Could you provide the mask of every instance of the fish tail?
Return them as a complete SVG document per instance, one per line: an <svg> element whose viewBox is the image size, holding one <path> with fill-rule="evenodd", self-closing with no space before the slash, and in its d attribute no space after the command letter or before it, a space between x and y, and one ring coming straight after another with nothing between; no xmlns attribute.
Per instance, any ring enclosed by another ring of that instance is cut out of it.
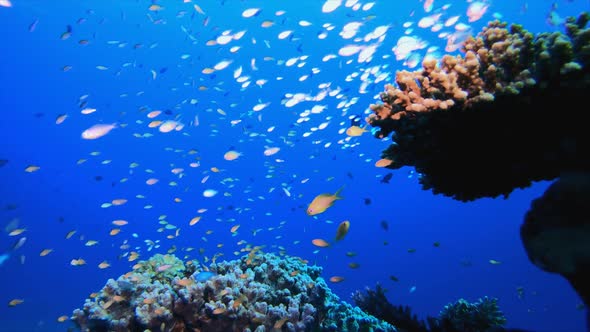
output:
<svg viewBox="0 0 590 332"><path fill-rule="evenodd" d="M335 199L343 199L342 195L341 197L340 194L342 190L343 190L345 185L343 185L334 193Z"/></svg>

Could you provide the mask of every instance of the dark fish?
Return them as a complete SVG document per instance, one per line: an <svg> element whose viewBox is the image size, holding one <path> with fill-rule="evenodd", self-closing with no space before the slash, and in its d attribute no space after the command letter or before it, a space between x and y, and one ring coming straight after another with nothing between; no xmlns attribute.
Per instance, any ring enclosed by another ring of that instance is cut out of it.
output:
<svg viewBox="0 0 590 332"><path fill-rule="evenodd" d="M387 174L382 178L380 182L383 183L389 184L389 182L391 179L393 175L393 173L389 173Z"/></svg>
<svg viewBox="0 0 590 332"><path fill-rule="evenodd" d="M18 205L10 203L8 204L3 208L6 210L16 210L18 207Z"/></svg>
<svg viewBox="0 0 590 332"><path fill-rule="evenodd" d="M471 267L473 265L471 261L465 259L460 262L463 267Z"/></svg>
<svg viewBox="0 0 590 332"><path fill-rule="evenodd" d="M10 160L4 159L0 159L0 167L2 167L6 165L9 161Z"/></svg>
<svg viewBox="0 0 590 332"><path fill-rule="evenodd" d="M370 205L371 203L371 199L369 198L364 198L364 204L366 205Z"/></svg>
<svg viewBox="0 0 590 332"><path fill-rule="evenodd" d="M351 172L347 172L347 176L351 179L353 179L353 174Z"/></svg>
<svg viewBox="0 0 590 332"><path fill-rule="evenodd" d="M382 220L380 223L381 228L385 230L386 231L388 231L389 227L388 222L386 220Z"/></svg>
<svg viewBox="0 0 590 332"><path fill-rule="evenodd" d="M162 67L164 68L161 68L159 72L161 73L159 74L162 74L168 71L168 68L166 67Z"/></svg>
<svg viewBox="0 0 590 332"><path fill-rule="evenodd" d="M40 20L36 19L29 25L28 31L31 32L35 31L37 25L39 21Z"/></svg>
<svg viewBox="0 0 590 332"><path fill-rule="evenodd" d="M98 175L93 178L97 181L99 181L103 180L103 177L99 175Z"/></svg>
<svg viewBox="0 0 590 332"><path fill-rule="evenodd" d="M520 286L516 288L517 294L518 299L522 300L524 297L525 291L524 293L524 288L521 286Z"/></svg>
<svg viewBox="0 0 590 332"><path fill-rule="evenodd" d="M69 38L70 37L72 33L72 29L71 25L67 25L66 30L66 31L61 34L60 39L64 40Z"/></svg>

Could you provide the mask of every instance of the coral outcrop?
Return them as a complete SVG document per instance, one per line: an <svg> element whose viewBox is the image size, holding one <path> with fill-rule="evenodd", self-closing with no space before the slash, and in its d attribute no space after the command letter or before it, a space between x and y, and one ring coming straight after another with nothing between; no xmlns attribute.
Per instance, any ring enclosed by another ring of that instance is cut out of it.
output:
<svg viewBox="0 0 590 332"><path fill-rule="evenodd" d="M171 255L157 255L136 265L134 270L114 280L110 279L94 299L87 299L83 307L74 311L73 320L82 331L207 331L395 331L395 327L363 312L358 308L344 302L331 292L321 275L321 267L308 265L302 259L253 251L248 255L233 261L213 263L206 270L199 268L196 262L183 262Z"/></svg>
<svg viewBox="0 0 590 332"><path fill-rule="evenodd" d="M590 173L574 173L564 175L552 184L541 197L533 201L529 210L526 214L525 219L520 231L522 241L529 258L533 264L548 272L560 274L567 279L583 300L586 306L590 306L590 211L587 206L590 201Z"/></svg>
<svg viewBox="0 0 590 332"><path fill-rule="evenodd" d="M484 197L508 196L515 188L527 187L534 181L555 179L564 171L590 171L590 131L586 129L584 100L590 88L590 30L587 26L590 15L584 13L577 18L567 18L565 32L543 33L534 36L519 25L493 21L476 36L466 40L463 46L463 55L454 56L446 55L438 62L432 59L423 60L421 71L397 71L395 84L388 84L380 96L383 103L369 106L373 113L367 119L370 125L379 128L375 136L382 138L392 134L393 144L383 152L382 158L393 161L386 167L394 169L412 165L421 175L420 181L423 187L462 201L468 201Z"/></svg>
<svg viewBox="0 0 590 332"><path fill-rule="evenodd" d="M367 287L364 292L359 291L353 292L353 299L356 305L365 311L396 326L402 332L505 332L510 331L514 332L522 330L507 329L503 327L506 322L504 315L499 309L497 299L485 297L473 303L460 299L454 303L450 303L443 308L437 317L428 317L424 320L418 318L409 307L391 304L386 297L386 290L378 283L374 290Z"/></svg>

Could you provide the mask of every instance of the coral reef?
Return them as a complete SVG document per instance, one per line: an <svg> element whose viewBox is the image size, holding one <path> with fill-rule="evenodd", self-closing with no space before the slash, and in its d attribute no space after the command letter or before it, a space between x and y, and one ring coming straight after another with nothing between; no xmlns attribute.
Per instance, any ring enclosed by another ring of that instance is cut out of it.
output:
<svg viewBox="0 0 590 332"><path fill-rule="evenodd" d="M324 279L320 277L321 267L308 265L300 258L261 253L260 250L253 250L250 254L234 261L213 263L207 270L200 269L195 261L185 263L171 255L156 255L149 260L138 263L133 270L115 280L111 278L95 298L86 300L83 308L74 310L73 319L81 331L199 331L396 331L395 327L377 319L342 301L330 291Z"/></svg>
<svg viewBox="0 0 590 332"><path fill-rule="evenodd" d="M364 292L356 291L352 294L352 298L355 304L364 311L389 323L396 326L400 331L423 332L427 332L429 331L427 323L418 319L417 315L411 313L411 307L403 306L395 306L388 301L385 294L387 290L385 289L378 283L373 291L367 286Z"/></svg>
<svg viewBox="0 0 590 332"><path fill-rule="evenodd" d="M368 313L394 325L402 332L525 332L524 330L503 328L506 321L497 304L497 300L485 297L474 303L470 303L462 299L446 305L437 317L426 317L426 321L420 319L406 306L397 306L390 303L385 296L386 289L377 284L374 290L367 287L364 292L358 291L354 292L352 297L356 305Z"/></svg>
<svg viewBox="0 0 590 332"><path fill-rule="evenodd" d="M590 212L586 206L590 200L590 173L575 174L565 174L552 184L541 197L533 201L520 230L521 238L528 256L532 263L546 271L559 274L566 278L584 301L586 307L590 306Z"/></svg>
<svg viewBox="0 0 590 332"><path fill-rule="evenodd" d="M441 326L450 326L451 330L468 332L487 331L494 327L502 326L506 323L506 319L500 310L497 304L497 299L492 299L485 297L474 303L470 303L461 298L454 303L446 305L441 312L439 316L439 321L441 321Z"/></svg>
<svg viewBox="0 0 590 332"><path fill-rule="evenodd" d="M555 179L562 171L590 171L589 131L585 129L583 100L590 86L590 29L586 28L590 15L583 13L577 18L567 18L565 32L543 33L534 36L519 25L493 21L476 36L466 40L462 49L465 54L456 56L445 55L440 62L431 59L423 60L421 71L397 71L394 85L388 84L380 96L383 103L369 106L373 113L366 119L371 126L380 128L375 135L381 139L392 133L393 144L383 152L382 158L393 161L386 167L394 169L412 165L421 175L420 181L423 187L462 201L468 201L484 197L508 196L515 188L527 187L534 181Z"/></svg>

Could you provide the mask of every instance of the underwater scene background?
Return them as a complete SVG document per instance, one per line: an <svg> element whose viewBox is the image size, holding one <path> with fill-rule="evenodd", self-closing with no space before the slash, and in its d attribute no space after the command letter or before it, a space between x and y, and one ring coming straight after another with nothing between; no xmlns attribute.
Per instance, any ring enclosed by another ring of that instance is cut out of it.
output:
<svg viewBox="0 0 590 332"><path fill-rule="evenodd" d="M242 259L243 280L254 276L244 265L260 255L262 261L286 256L294 279L312 264L323 268L318 272L334 295L354 306L353 293L381 286L391 304L409 306L419 319L438 316L446 305L462 299L473 303L487 296L494 299L506 319L504 327L530 331L573 332L586 330L586 308L568 282L557 274L546 273L531 263L521 241L520 226L532 200L542 195L552 182L540 180L502 196L461 201L420 187L420 173L410 165L394 169L377 167L392 139L379 139L366 121L386 84L394 84L396 71L421 69L422 60L462 54L461 43L494 19L519 24L533 34L564 31L565 18L590 10L587 0L555 1L376 1L302 0L298 1L208 0L34 1L0 0L0 227L0 331L54 331L77 330L82 319L74 320L73 311L84 307L85 299L100 300L107 281L129 273L155 254L172 254L186 262L193 260L192 274L169 275L181 288L212 282L224 268L210 269L212 263ZM104 310L122 307L131 299L112 295L99 302ZM163 273L177 264L168 257L150 273ZM227 308L210 308L211 318L240 306L235 298ZM275 330L295 326L286 317ZM156 300L144 298L143 304L149 307Z"/></svg>

